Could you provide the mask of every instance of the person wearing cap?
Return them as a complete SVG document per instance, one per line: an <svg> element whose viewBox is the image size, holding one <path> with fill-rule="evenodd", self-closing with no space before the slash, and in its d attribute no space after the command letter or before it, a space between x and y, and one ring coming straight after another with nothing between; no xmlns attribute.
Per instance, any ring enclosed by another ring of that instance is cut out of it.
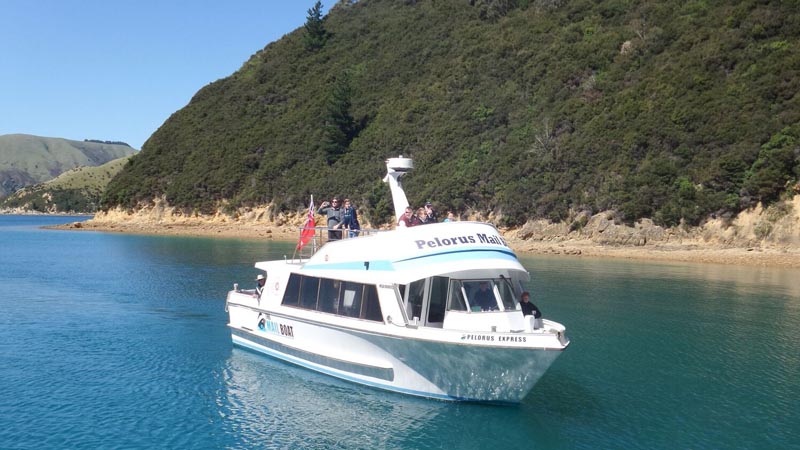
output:
<svg viewBox="0 0 800 450"><path fill-rule="evenodd" d="M424 206L425 212L425 218L423 222L424 224L437 223L437 218L436 213L431 202L427 201Z"/></svg>
<svg viewBox="0 0 800 450"><path fill-rule="evenodd" d="M256 292L256 296L260 298L264 289L265 284L266 280L265 276L261 274L259 274L256 278L257 283Z"/></svg>

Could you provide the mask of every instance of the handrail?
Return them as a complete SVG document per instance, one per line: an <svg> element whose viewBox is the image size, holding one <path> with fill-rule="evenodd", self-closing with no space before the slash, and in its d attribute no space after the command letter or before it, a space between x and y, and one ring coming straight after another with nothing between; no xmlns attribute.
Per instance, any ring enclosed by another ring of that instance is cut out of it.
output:
<svg viewBox="0 0 800 450"><path fill-rule="evenodd" d="M312 227L316 231L308 243L300 249L295 248L294 254L289 262L294 264L298 264L314 255L318 250L328 242L361 238L374 235L385 230L365 229L356 230L340 229L336 229L319 226ZM298 227L299 233L299 237L301 236L306 227ZM339 239L331 239L332 233L342 237Z"/></svg>

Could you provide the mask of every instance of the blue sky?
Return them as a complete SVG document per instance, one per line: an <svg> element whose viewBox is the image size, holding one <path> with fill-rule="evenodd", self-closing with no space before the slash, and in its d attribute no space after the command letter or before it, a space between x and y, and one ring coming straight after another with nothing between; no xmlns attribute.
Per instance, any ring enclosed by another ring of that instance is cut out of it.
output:
<svg viewBox="0 0 800 450"><path fill-rule="evenodd" d="M304 24L308 10L316 2L311 0L232 0L226 2L207 0L0 0L0 135L18 133L78 140L89 139L123 141L138 149L171 114L185 106L199 89L238 70L255 52ZM323 2L325 14L335 1Z"/></svg>

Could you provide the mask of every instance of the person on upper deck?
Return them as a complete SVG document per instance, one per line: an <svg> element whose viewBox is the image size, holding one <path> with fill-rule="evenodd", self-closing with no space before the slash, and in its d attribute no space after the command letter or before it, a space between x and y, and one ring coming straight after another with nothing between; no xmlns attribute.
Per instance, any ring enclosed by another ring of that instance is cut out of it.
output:
<svg viewBox="0 0 800 450"><path fill-rule="evenodd" d="M322 203L317 213L321 215L326 215L327 219L328 236L328 240L338 240L342 238L341 225L343 218L343 211L340 205L339 197L333 197L330 203L326 201Z"/></svg>
<svg viewBox="0 0 800 450"><path fill-rule="evenodd" d="M415 226L420 224L419 220L413 213L413 209L409 206L405 207L405 212L398 221L398 227L410 227Z"/></svg>
<svg viewBox="0 0 800 450"><path fill-rule="evenodd" d="M417 213L415 217L416 221L416 225L423 225L429 223L428 221L427 223L427 215L424 208L420 207L419 209L418 207Z"/></svg>
<svg viewBox="0 0 800 450"><path fill-rule="evenodd" d="M527 290L521 294L521 299L520 306L524 316L530 315L534 317L534 329L542 328L542 315L540 311L536 305L530 302L530 294Z"/></svg>
<svg viewBox="0 0 800 450"><path fill-rule="evenodd" d="M446 218L442 221L445 222L452 222L456 221L456 219L454 214L452 211L448 211Z"/></svg>
<svg viewBox="0 0 800 450"><path fill-rule="evenodd" d="M433 207L432 203L428 201L424 206L425 214L426 218L424 222L425 224L436 223L438 220L436 212Z"/></svg>
<svg viewBox="0 0 800 450"><path fill-rule="evenodd" d="M348 237L354 237L358 235L358 230L360 230L360 225L358 221L357 212L355 207L351 206L350 200L346 198L344 202L342 221L341 225L343 229L349 230L348 233Z"/></svg>

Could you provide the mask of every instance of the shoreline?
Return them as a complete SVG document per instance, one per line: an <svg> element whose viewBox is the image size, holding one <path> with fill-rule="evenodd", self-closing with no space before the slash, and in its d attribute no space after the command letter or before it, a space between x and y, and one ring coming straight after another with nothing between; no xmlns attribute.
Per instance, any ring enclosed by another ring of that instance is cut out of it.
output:
<svg viewBox="0 0 800 450"><path fill-rule="evenodd" d="M510 247L516 252L529 255L546 255L572 257L583 257L715 264L800 269L800 248L786 247L764 247L760 246L736 247L699 243L687 244L651 244L636 246L598 244L589 240L542 240L517 238L515 232L510 230L500 230ZM286 224L282 225L274 224L233 222L224 223L152 223L132 222L126 223L85 221L45 227L49 229L94 231L134 234L276 240L291 242L299 238L298 226Z"/></svg>

